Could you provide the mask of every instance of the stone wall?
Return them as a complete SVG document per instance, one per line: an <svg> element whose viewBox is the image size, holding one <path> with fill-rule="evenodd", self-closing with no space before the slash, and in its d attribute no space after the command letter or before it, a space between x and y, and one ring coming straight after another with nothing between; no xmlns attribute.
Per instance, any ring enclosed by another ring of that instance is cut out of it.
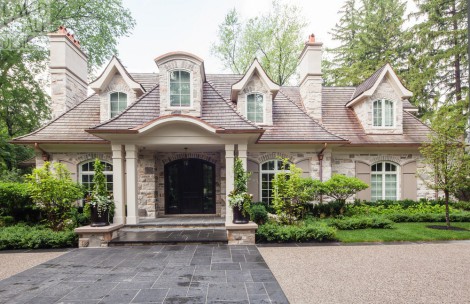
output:
<svg viewBox="0 0 470 304"><path fill-rule="evenodd" d="M157 199L158 195L156 183L157 183L156 166L156 160L154 151L146 151L144 150L139 152L137 173L138 177L137 188L138 186L138 216L141 217L155 218L157 214Z"/></svg>
<svg viewBox="0 0 470 304"><path fill-rule="evenodd" d="M401 98L397 94L388 80L384 78L373 95L365 100L354 106L354 110L360 121L366 133L371 134L403 134L403 104ZM379 99L386 99L394 102L394 127L373 127L373 102Z"/></svg>
<svg viewBox="0 0 470 304"><path fill-rule="evenodd" d="M264 107L264 116L263 123L260 123L260 125L273 125L272 112L272 94L267 86L265 86L263 82L256 72L247 83L244 88L244 89L239 92L237 100L237 109L239 113L246 117L247 117L247 95L253 93L260 93L263 95Z"/></svg>
<svg viewBox="0 0 470 304"><path fill-rule="evenodd" d="M198 64L189 60L175 59L159 65L160 100L160 115L168 115L174 113L189 115L197 117L201 117L202 88L203 84L203 75L201 75L201 66ZM190 107L171 107L169 97L169 75L172 70L184 70L190 72L192 93L191 100L192 103Z"/></svg>
<svg viewBox="0 0 470 304"><path fill-rule="evenodd" d="M122 76L118 74L115 74L112 79L109 83L107 87L99 94L100 100L100 121L102 122L106 121L110 119L110 94L114 92L121 92L127 94L127 105L132 104L136 99L136 95L134 91L128 87Z"/></svg>
<svg viewBox="0 0 470 304"><path fill-rule="evenodd" d="M322 118L322 83L323 81L321 76L309 75L303 81L300 85L300 94L305 108L307 113L314 119L321 122Z"/></svg>
<svg viewBox="0 0 470 304"><path fill-rule="evenodd" d="M77 77L67 70L65 69L51 69L51 102L52 118L56 118L77 104L84 100L87 96L87 87L86 82Z"/></svg>

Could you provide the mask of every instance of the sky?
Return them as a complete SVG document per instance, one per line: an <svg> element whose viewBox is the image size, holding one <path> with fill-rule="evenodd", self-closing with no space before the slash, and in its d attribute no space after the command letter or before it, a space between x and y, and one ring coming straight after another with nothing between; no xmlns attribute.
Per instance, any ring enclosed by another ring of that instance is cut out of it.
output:
<svg viewBox="0 0 470 304"><path fill-rule="evenodd" d="M173 51L184 51L192 53L204 60L205 69L207 73L218 73L227 72L220 61L210 52L211 45L217 40L218 25L222 23L227 12L235 7L243 19L248 19L262 14L270 9L272 5L272 0L141 0L124 0L124 6L131 10L132 14L136 21L136 25L129 37L120 37L118 48L119 52L118 56L126 67L129 72L159 72L153 59L165 53ZM288 2L300 7L308 23L304 33L300 33L307 40L309 34L314 33L317 41L323 42L326 47L334 46L328 33L339 19L338 12L346 0L289 0Z"/></svg>

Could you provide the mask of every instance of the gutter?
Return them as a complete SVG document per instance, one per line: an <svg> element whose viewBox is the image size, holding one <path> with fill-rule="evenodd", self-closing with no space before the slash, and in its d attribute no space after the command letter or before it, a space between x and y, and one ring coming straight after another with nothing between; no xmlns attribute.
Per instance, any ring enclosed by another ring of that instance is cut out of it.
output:
<svg viewBox="0 0 470 304"><path fill-rule="evenodd" d="M34 145L35 149L40 150L38 151L42 152L42 157L43 161L50 161L50 154L45 151L45 150L41 148L37 142L35 142Z"/></svg>

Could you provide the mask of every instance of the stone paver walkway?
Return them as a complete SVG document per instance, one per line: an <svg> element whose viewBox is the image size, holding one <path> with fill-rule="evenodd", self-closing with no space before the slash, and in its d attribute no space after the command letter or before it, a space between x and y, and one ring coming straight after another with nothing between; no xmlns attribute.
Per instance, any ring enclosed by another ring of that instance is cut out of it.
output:
<svg viewBox="0 0 470 304"><path fill-rule="evenodd" d="M119 232L119 236L111 241L110 245L121 245L146 244L146 245L167 243L171 244L184 243L223 243L227 244L227 233L224 228L216 229L152 229L146 228L148 229L126 229Z"/></svg>
<svg viewBox="0 0 470 304"><path fill-rule="evenodd" d="M289 303L279 285L255 246L199 245L159 245L151 246L120 247L97 249L77 249L0 282L0 303L184 303L244 303L248 304L259 303Z"/></svg>

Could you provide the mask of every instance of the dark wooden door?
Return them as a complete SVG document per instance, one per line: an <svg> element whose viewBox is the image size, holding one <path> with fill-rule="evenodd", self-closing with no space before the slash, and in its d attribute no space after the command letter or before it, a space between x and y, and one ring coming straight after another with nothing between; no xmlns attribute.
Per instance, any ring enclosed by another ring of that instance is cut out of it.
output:
<svg viewBox="0 0 470 304"><path fill-rule="evenodd" d="M214 164L198 159L182 159L171 162L165 165L165 205L167 214L208 214L215 213L215 168Z"/></svg>

